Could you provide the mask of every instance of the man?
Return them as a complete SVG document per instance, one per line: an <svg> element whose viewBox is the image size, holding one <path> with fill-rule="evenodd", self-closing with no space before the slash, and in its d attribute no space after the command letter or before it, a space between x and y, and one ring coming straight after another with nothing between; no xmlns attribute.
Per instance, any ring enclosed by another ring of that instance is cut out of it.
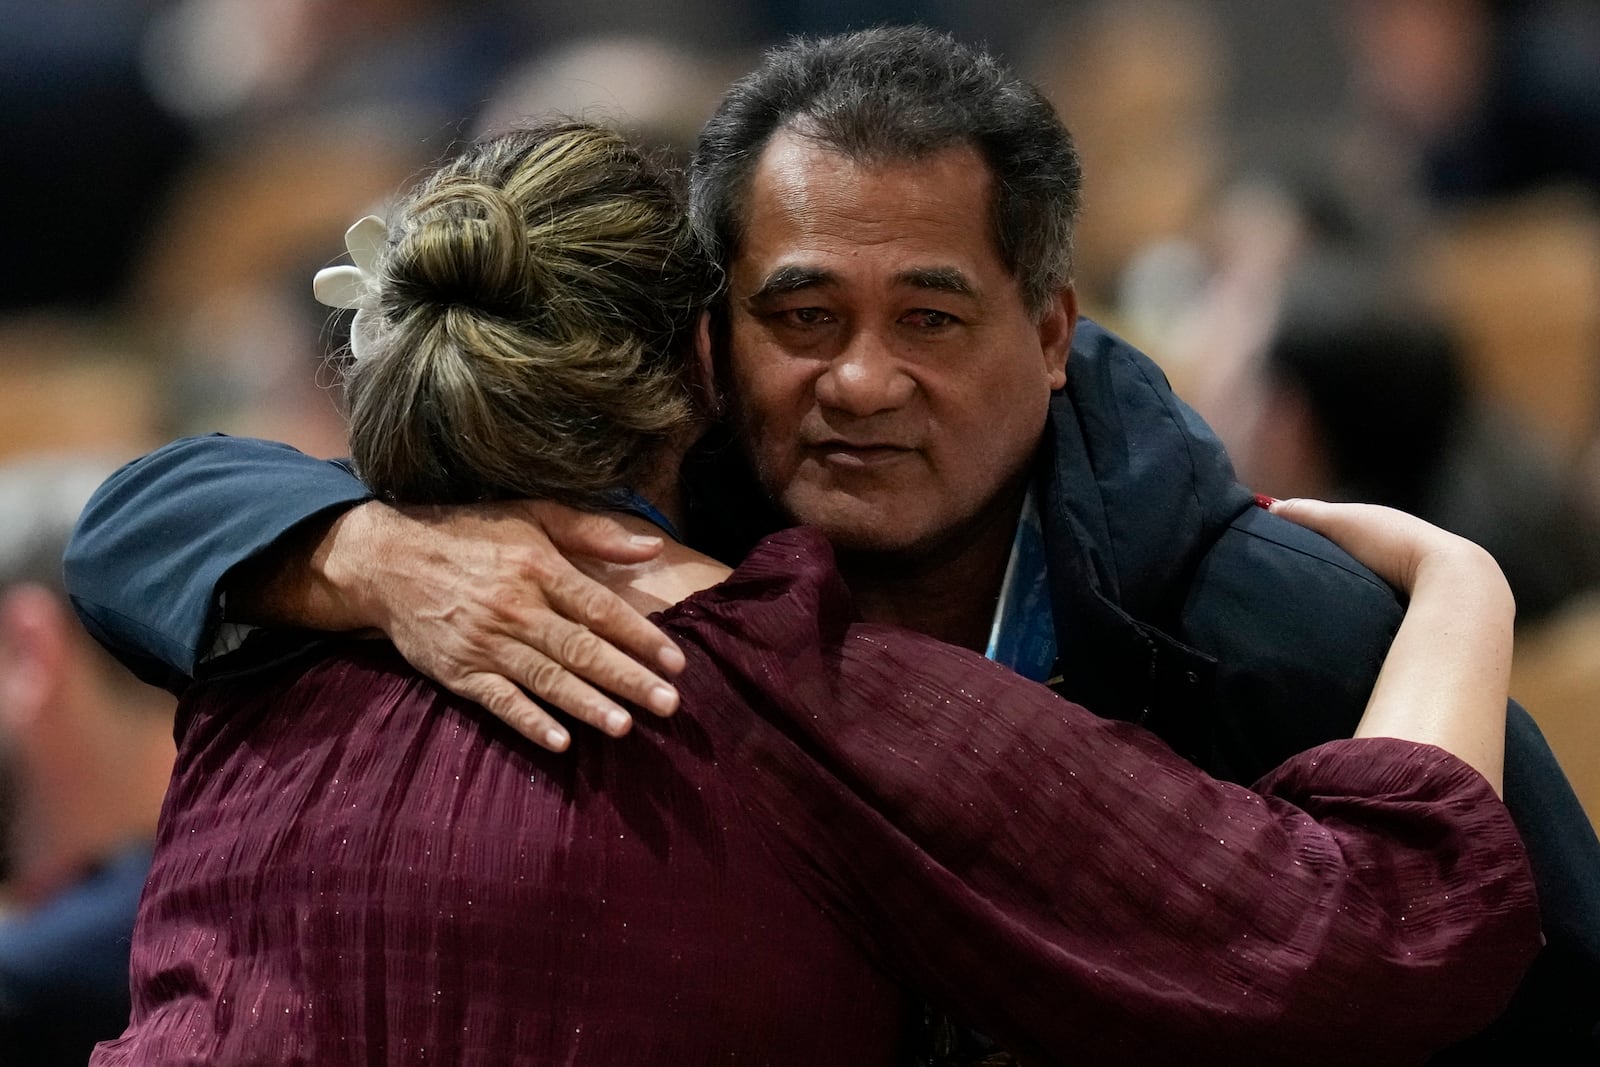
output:
<svg viewBox="0 0 1600 1067"><path fill-rule="evenodd" d="M1068 260L1077 202L1077 156L1050 105L991 59L926 30L881 30L787 47L731 89L703 134L690 178L694 220L729 274L704 335L758 482L778 505L773 512L724 436L707 441L686 483L694 538L730 559L784 518L819 526L834 542L865 615L982 648L1104 714L1141 721L1211 772L1249 781L1290 753L1351 731L1401 612L1390 591L1341 552L1253 507L1214 439L1142 355L1077 316ZM621 561L647 554L551 509L507 506L407 515L372 504L348 472L268 445L209 438L175 444L113 478L85 516L70 561L74 594L91 627L148 676L181 685L215 644L219 589L230 616L340 628L378 624L424 670L556 749L569 738L518 686L617 734L628 727L624 713L566 670L660 713L672 708L662 681L603 644L585 626L673 668L659 636L531 543L533 513L562 541ZM1493 1040L1562 1042L1576 1058L1590 1037L1600 952L1600 847L1530 719L1514 707L1507 754L1507 792L1542 880L1550 947L1526 990L1548 983L1587 998L1582 1012L1547 994L1524 996ZM429 621L456 612L477 616L464 633ZM579 624L545 612L545 597Z"/></svg>
<svg viewBox="0 0 1600 1067"><path fill-rule="evenodd" d="M111 465L80 459L38 458L0 467L0 749L16 796L2 835L11 868L0 888L0 1062L36 1065L83 1064L95 1042L118 1035L127 1022L129 941L173 754L171 696L136 681L89 640L73 618L60 584L60 559L73 519Z"/></svg>

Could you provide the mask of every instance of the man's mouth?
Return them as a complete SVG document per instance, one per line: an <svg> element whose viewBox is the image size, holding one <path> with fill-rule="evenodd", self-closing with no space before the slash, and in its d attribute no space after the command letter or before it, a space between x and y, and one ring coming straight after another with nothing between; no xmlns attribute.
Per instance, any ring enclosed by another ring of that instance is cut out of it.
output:
<svg viewBox="0 0 1600 1067"><path fill-rule="evenodd" d="M912 449L901 445L876 442L853 442L841 440L831 440L809 446L808 450L821 462L838 468L864 470L898 461L912 454Z"/></svg>

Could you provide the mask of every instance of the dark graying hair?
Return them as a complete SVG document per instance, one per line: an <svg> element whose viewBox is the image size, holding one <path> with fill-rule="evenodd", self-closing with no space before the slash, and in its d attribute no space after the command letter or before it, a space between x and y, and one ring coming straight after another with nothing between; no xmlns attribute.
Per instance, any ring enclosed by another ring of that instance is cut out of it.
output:
<svg viewBox="0 0 1600 1067"><path fill-rule="evenodd" d="M701 133L690 171L690 211L696 231L714 259L726 269L739 249L745 197L756 162L773 135L786 128L863 164L915 159L952 147L969 144L986 160L993 177L992 219L1001 258L1020 285L1027 307L1036 314L1070 280L1072 236L1080 205L1081 163L1068 132L1045 97L993 57L937 31L917 26L875 29L820 39L800 39L769 52L760 68L732 85Z"/></svg>

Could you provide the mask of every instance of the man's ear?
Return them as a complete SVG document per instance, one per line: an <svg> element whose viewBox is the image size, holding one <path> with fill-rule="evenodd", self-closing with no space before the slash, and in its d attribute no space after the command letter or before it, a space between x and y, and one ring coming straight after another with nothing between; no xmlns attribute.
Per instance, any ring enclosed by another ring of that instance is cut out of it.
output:
<svg viewBox="0 0 1600 1067"><path fill-rule="evenodd" d="M716 376L716 361L713 343L713 325L712 310L706 309L700 313L694 336L694 360L690 370L693 390L705 413L712 418L719 418L725 413L722 395Z"/></svg>
<svg viewBox="0 0 1600 1067"><path fill-rule="evenodd" d="M1074 286L1067 285L1052 296L1045 308L1038 327L1047 376L1052 390L1058 390L1065 386L1066 368L1078 315L1078 305Z"/></svg>
<svg viewBox="0 0 1600 1067"><path fill-rule="evenodd" d="M73 636L71 628L77 626L58 597L44 586L22 583L0 592L0 713L12 728L24 726L46 714L67 674Z"/></svg>

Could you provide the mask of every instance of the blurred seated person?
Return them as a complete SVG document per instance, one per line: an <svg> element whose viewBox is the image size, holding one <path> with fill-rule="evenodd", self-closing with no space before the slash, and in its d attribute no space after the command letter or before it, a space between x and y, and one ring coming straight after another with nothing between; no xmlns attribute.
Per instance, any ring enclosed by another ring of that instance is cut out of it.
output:
<svg viewBox="0 0 1600 1067"><path fill-rule="evenodd" d="M1407 299L1343 258L1312 255L1294 269L1262 360L1263 398L1256 439L1235 455L1264 493L1379 503L1412 513L1486 547L1504 570L1517 600L1519 628L1536 623L1600 579L1600 530L1552 453L1508 414L1496 411L1475 395L1460 350L1447 324L1419 301ZM1536 353L1529 352L1529 373L1537 373Z"/></svg>
<svg viewBox="0 0 1600 1067"><path fill-rule="evenodd" d="M172 764L172 697L138 681L83 633L61 588L61 556L73 522L93 489L113 467L84 457L44 456L14 460L0 467L0 772L9 784L9 802L0 835L7 863L0 889L0 1062L36 1067L83 1064L95 1042L118 1035L127 1023L129 946L139 895L147 874L160 804Z"/></svg>
<svg viewBox="0 0 1600 1067"><path fill-rule="evenodd" d="M1252 791L1208 777L1138 726L1098 718L977 654L900 628L860 623L824 538L804 528L773 534L734 571L680 543L680 464L706 417L692 342L711 276L668 179L614 133L560 122L484 140L428 176L386 223L365 219L350 232L357 265L318 278L323 298L358 309L345 381L355 467L385 500L419 506L543 497L609 513L637 536L664 540L659 557L598 573L625 600L653 616L686 656L675 717L643 717L633 734L559 755L411 669L385 639L257 631L183 694L179 757L134 944L134 1016L126 1035L97 1049L94 1065L211 1061L677 1064L729 1059L776 1064L899 1063L913 992L976 1022L1024 1060L1412 1062L1486 1024L1502 1010L1540 942L1533 887L1522 846L1499 798L1512 606L1502 578L1482 550L1396 513L1297 502L1281 512L1338 537L1414 596L1357 735L1287 760Z"/></svg>
<svg viewBox="0 0 1600 1067"><path fill-rule="evenodd" d="M1600 194L1600 80L1593 75L1600 58L1600 9L1590 3L1560 0L1351 0L1347 5L1356 103L1374 130L1402 151L1428 196L1441 203L1514 196L1554 185L1573 185Z"/></svg>

